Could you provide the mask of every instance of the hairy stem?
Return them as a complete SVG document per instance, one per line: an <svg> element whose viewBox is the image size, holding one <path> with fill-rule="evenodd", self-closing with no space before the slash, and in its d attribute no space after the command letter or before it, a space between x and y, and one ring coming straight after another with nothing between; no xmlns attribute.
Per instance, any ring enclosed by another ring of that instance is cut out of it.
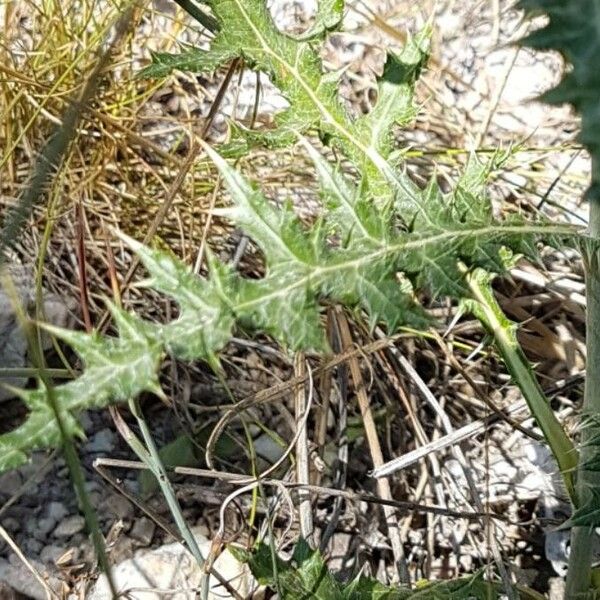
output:
<svg viewBox="0 0 600 600"><path fill-rule="evenodd" d="M590 462L598 454L597 445L590 442L599 434L600 425L597 418L600 413L600 332L600 268L598 251L592 248L583 253L586 271L586 297L587 301L586 322L587 365L584 398L582 412L582 419L588 426L582 428L580 460L578 464L576 490L582 506L588 505L594 498L600 488L600 470L591 468ZM590 526L572 528L571 539L571 548L566 589L566 598L574 598L577 594L587 592L592 584L592 548L596 530ZM590 200L589 219L589 235L592 242L600 238L600 199L594 198Z"/></svg>

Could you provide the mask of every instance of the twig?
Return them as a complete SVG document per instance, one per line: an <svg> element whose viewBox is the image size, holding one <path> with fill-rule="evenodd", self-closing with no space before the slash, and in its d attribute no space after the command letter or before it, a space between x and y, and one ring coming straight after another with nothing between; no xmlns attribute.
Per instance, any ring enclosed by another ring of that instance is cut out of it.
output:
<svg viewBox="0 0 600 600"><path fill-rule="evenodd" d="M357 357L352 357L348 360L363 421L366 438L374 467L376 468L384 464L383 454L381 449L375 424ZM394 557L395 566L401 582L410 584L410 577L407 565L402 542L400 538L398 524L395 513L390 507L384 506L383 510ZM347 320L342 310L337 307L336 316L339 327L343 350L347 350L354 345ZM392 500L391 487L389 481L383 477L377 480L378 495L385 500Z"/></svg>
<svg viewBox="0 0 600 600"><path fill-rule="evenodd" d="M435 440L424 446L418 448L401 456L391 460L376 468L371 472L371 476L375 478L386 477L413 464L422 458L427 456L432 453L440 451L484 432L489 425L497 421L498 417L494 414L484 418L479 419L465 426L455 430L451 433ZM525 401L518 401L506 409L506 415L510 417L515 417L523 413L527 413L528 408ZM531 418L528 414L526 418Z"/></svg>
<svg viewBox="0 0 600 600"><path fill-rule="evenodd" d="M289 489L306 490L324 496L340 497L355 502L366 502L383 506L388 506L400 511L410 511L428 513L456 518L480 519L488 514L472 511L458 511L435 505L429 505L408 501L387 500L371 494L358 493L349 491L314 485L304 485L267 477L260 480L261 484L278 487L282 485ZM179 474L224 481L233 485L248 485L248 479L245 475L228 472L189 467L171 467L172 472ZM96 469L106 466L114 468L144 470L150 470L144 462L118 459L98 458L94 464ZM513 523L504 515L490 513L491 517L502 522Z"/></svg>
<svg viewBox="0 0 600 600"><path fill-rule="evenodd" d="M296 443L296 478L298 483L303 484L309 484L310 482L308 447L308 435L307 428L302 425L302 421L307 411L306 402L305 389L304 385L300 384L296 387L295 394L295 410L296 428L299 432ZM313 544L314 527L312 513L311 499L309 494L303 494L300 499L299 508L300 528L302 537L312 546ZM304 377L306 370L306 365L305 358L303 353L297 353L294 362L294 368L295 376L300 378Z"/></svg>
<svg viewBox="0 0 600 600"><path fill-rule="evenodd" d="M27 558L21 551L20 549L4 528L0 524L0 535L10 547L16 555L39 583L43 588L48 596L48 597L59 600L59 595L52 589Z"/></svg>
<svg viewBox="0 0 600 600"><path fill-rule="evenodd" d="M346 485L349 451L347 433L347 423L348 411L347 407L348 385L348 375L346 365L342 364L338 369L337 376L338 384L337 388L332 385L328 386L331 390L336 392L338 416L336 420L337 426L337 458L333 480L333 486L337 489L344 489ZM343 507L342 496L336 496L334 501L333 510L328 520L328 524L321 537L320 546L321 552L325 552L329 541L335 532ZM328 325L331 349L336 353L341 352L341 342L334 310L330 309L328 313ZM327 416L327 412L323 416L323 441L319 440L319 444L324 444L324 439ZM327 396L328 401L331 392ZM328 376L328 381L332 380Z"/></svg>
<svg viewBox="0 0 600 600"><path fill-rule="evenodd" d="M82 315L85 327L88 332L92 329L92 324L89 307L89 300L88 285L86 269L84 211L81 199L76 202L76 250L77 266L79 273L79 279L78 284Z"/></svg>

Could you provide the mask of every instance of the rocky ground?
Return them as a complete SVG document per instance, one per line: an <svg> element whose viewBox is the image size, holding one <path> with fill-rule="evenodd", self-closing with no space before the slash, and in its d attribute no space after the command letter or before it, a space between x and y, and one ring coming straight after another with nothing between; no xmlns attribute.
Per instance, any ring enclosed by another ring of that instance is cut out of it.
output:
<svg viewBox="0 0 600 600"><path fill-rule="evenodd" d="M522 143L493 187L498 205L504 209L532 205L557 217L584 223L585 211L577 200L585 186L588 160L575 143L576 124L566 109L552 109L529 100L557 80L561 66L556 55L536 55L509 45L525 32L520 15L503 2L403 2L399 0L349 1L344 33L333 35L322 54L327 69L347 68L340 91L355 114L369 109L373 100L375 75L381 68L385 50L400 45L407 29L414 31L434 15L433 57L418 94L424 107L413 130L398 133L399 143L414 149L409 165L417 181L430 173L434 162L441 176L452 176L467 151ZM568 510L553 476L555 468L544 447L503 425L463 442L468 471L487 505L519 525L493 527L464 519L408 515L400 520L409 556L418 573L443 577L477 568L491 560L492 551L481 540L493 538L519 581L558 599L565 563L566 535L550 532ZM49 585L58 595L76 594L83 598L98 573L63 457L38 453L30 465L0 476L0 524L7 535L0 539L0 594L17 593L44 599ZM572 419L579 395L583 365L582 270L575 256L555 253L547 256L545 268L524 266L499 291L505 310L516 320L529 322L521 342L536 362L543 387L554 390L555 407L567 422ZM170 520L168 508L158 493L144 495L148 488L135 469L107 469L113 478L112 484L93 467L96 458L134 459L107 412L88 412L82 419L87 439L78 446L88 491L98 513L113 564L120 564L142 549L163 547L174 540L149 514ZM189 133L190 121L206 115L220 81L180 75L170 78L149 97L139 113L139 134L166 152L171 152L181 133ZM175 412L155 404L144 406L159 447L202 424L214 424L216 411L197 409L230 401L220 383L202 366L166 365L165 384L185 399ZM345 506L327 551L342 572L364 562L383 579L389 576L389 542L379 528L371 506L364 503ZM393 483L398 497L437 504L459 511L471 506L462 463L448 450L407 468ZM293 373L292 363L265 339L255 343L237 339L225 352L227 382L237 401L289 380ZM452 411L452 401L473 395L437 347L415 339L399 345L416 366L419 378L447 404L456 430L487 413L475 401L473 411ZM186 519L199 535L211 540L219 524L218 509L230 488L222 482L209 483L178 476L176 486ZM466 322L456 334L474 347L473 375L502 406L518 399L506 376L476 355L481 332ZM225 133L227 117L245 118L253 112L256 78L248 72L230 87L210 133L215 141ZM301 191L307 187L305 175L293 171L284 157L258 156L254 167L270 190L282 189L282 181ZM172 26L172 6L160 1L152 18L141 19L139 35L152 43L135 48L141 66L150 47L162 47L161 33ZM57 322L78 321L76 287L55 264L46 272L47 300L50 304L60 291L72 317L58 311ZM24 347L8 305L0 302L0 358L11 345L9 366L25 366ZM374 492L367 449L359 442L351 446L347 478L348 489ZM279 410L269 404L251 414L284 439L290 435L292 395L288 390ZM301 28L315 7L307 1L273 2L272 11L281 28ZM257 119L267 122L286 103L264 78ZM265 465L279 457L281 449L266 432L253 428L254 443ZM401 454L403 445L397 441L407 427L402 419L382 428L389 456ZM23 416L18 403L0 397L0 431L8 430ZM211 237L221 239L221 252L230 257L244 247L237 232L214 230ZM332 513L332 501L314 502L315 519L324 530ZM251 539L238 510L229 511L228 529L242 531L237 541ZM427 440L445 434L427 411L422 414ZM175 218L185 223L197 216L184 201L176 205ZM190 257L176 227L162 237ZM415 382L404 372L400 379L416 408ZM124 182L120 217L130 215L126 196L137 191ZM238 473L248 468L226 453L222 465ZM390 408L385 389L373 392L378 406ZM160 319L165 308L154 298L150 312ZM305 196L293 196L300 210L311 212ZM385 378L385 363L372 362L376 377ZM141 309L144 299L132 294L131 303ZM335 444L325 444L325 461L335 450ZM281 167L277 178L268 179L274 164ZM70 256L56 244L54 257ZM48 579L38 582L28 565ZM278 506L282 535L285 510ZM148 222L148 215L137 216L141 228ZM201 460L187 456L190 465L201 466ZM250 508L245 500L240 503L242 513ZM151 163L152 149L145 148L146 157ZM322 484L334 485L325 475ZM288 539L298 534L295 525Z"/></svg>

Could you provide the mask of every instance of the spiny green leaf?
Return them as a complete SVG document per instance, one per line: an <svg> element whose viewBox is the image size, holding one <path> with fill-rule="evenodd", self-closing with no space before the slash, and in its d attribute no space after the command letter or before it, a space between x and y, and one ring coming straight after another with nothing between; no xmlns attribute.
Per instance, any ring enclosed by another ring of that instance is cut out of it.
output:
<svg viewBox="0 0 600 600"><path fill-rule="evenodd" d="M215 163L228 187L235 205L230 209L214 210L215 214L228 217L248 232L259 246L267 258L267 266L271 268L302 269L315 265L319 258L312 252L313 248L296 215L288 203L279 210L267 202L261 192L252 188L239 173L233 169L215 152L205 143L205 151Z"/></svg>
<svg viewBox="0 0 600 600"><path fill-rule="evenodd" d="M371 197L381 206L389 191L389 182L382 178L381 166L371 156L378 156L388 159L393 149L393 139L394 125L406 126L413 120L417 112L413 102L413 90L427 56L428 44L431 32L429 28L425 28L415 38L410 38L400 54L389 53L383 73L378 82L378 98L373 110L357 120L354 127L356 137L362 140L368 151L354 152L353 161L367 182Z"/></svg>
<svg viewBox="0 0 600 600"><path fill-rule="evenodd" d="M390 202L396 186L406 190L411 188L404 175L393 174L391 185L388 179L392 173L386 162L392 149L392 126L397 123L404 125L414 116L413 95L414 85L428 55L429 27L415 36L398 55L390 55L379 83L379 99L375 108L369 115L353 120L341 104L337 91L338 83L336 74L325 74L316 46L308 41L338 27L345 7L343 0L323 0L319 2L314 28L305 35L295 38L278 30L263 0L208 0L210 6L220 27L208 50L186 51L179 60L174 55L152 54L153 63L141 73L146 76L163 76L175 68L206 72L237 57L243 58L246 66L267 74L289 103L289 107L275 116L275 129L264 131L250 131L235 125L231 127L232 141L222 152L228 156L245 151L251 145L262 145L273 148L293 144L297 134L315 129L327 143L340 147L361 173L366 183L364 190L381 205Z"/></svg>
<svg viewBox="0 0 600 600"><path fill-rule="evenodd" d="M569 519L568 519L557 528L559 530L569 530L574 527L585 527L596 528L600 522L600 490L591 486L584 490L584 497L588 500L581 506L575 508L573 513Z"/></svg>
<svg viewBox="0 0 600 600"><path fill-rule="evenodd" d="M180 309L180 314L178 319L157 329L158 333L168 352L185 360L191 360L200 356L209 361L214 358L214 351L229 342L235 320L231 304L231 299L222 289L225 279L230 285L235 286L231 278L227 279L228 273L226 267L219 269L211 261L213 277L207 282L201 280L185 265L169 254L146 247L121 233L120 237L137 252L150 275L147 284L176 300Z"/></svg>
<svg viewBox="0 0 600 600"><path fill-rule="evenodd" d="M419 294L462 299L467 289L456 263L461 260L467 268L501 272L509 255L550 236L576 236L576 230L568 226L494 217L483 184L489 169L473 158L454 193L443 194L434 178L424 191L386 161L391 146L390 125L408 115L411 85L420 67L423 53L420 40L399 59L390 59L380 89L381 107L368 116L352 122L339 105L331 79L323 77L318 54L311 44L279 33L274 26L263 0L213 0L211 4L217 20L230 19L240 27L223 27L216 37L210 52L229 49L243 55L257 68L271 74L292 104L282 120L292 123L297 118L300 127L284 129L296 140L304 127L313 127L335 139L342 152L364 171L358 184L330 166L303 140L315 163L327 205L312 228L304 227L288 204L279 210L216 153L206 148L229 189L232 205L219 211L244 229L263 252L267 268L263 279L247 279L208 253L208 278L200 278L170 253L148 248L123 235L124 240L140 257L149 275L146 284L176 301L180 316L166 325L146 322L114 306L109 306L118 332L114 337L47 328L77 351L85 365L81 377L53 388L71 434L77 431L75 418L81 410L126 400L145 391L160 394L157 372L165 352L183 360L204 360L216 366L217 354L230 339L236 326L266 332L291 349L325 349L326 343L321 321L322 303L337 302L365 312L371 325L383 322L392 333L400 324L423 325L427 317L417 299ZM58 444L57 428L49 408L46 390L41 388L20 393L31 412L24 425L0 438L0 471L25 461L28 451ZM374 201L373 190L382 190L379 205Z"/></svg>
<svg viewBox="0 0 600 600"><path fill-rule="evenodd" d="M340 168L332 165L305 139L301 137L301 142L315 165L319 180L321 193L328 212L328 223L332 232L341 235L344 245L352 238L359 238L378 245L386 242L385 237L389 230L389 220L379 211L373 211L369 200L361 197L359 189L345 177Z"/></svg>
<svg viewBox="0 0 600 600"><path fill-rule="evenodd" d="M304 542L300 541L290 562L286 562L275 556L277 567L276 575L273 566L273 557L269 545L261 544L250 554L246 558L252 572L259 582L274 587L276 580L283 597L289 600L342 600L343 598L340 586L327 568L319 552L312 552Z"/></svg>
<svg viewBox="0 0 600 600"><path fill-rule="evenodd" d="M317 10L312 27L304 33L295 37L300 40L312 40L323 37L323 35L329 31L334 30L339 26L343 17L344 7L344 0L319 0Z"/></svg>
<svg viewBox="0 0 600 600"><path fill-rule="evenodd" d="M473 599L480 600L496 600L504 596L503 591L498 584L483 580L483 572L479 572L474 575L459 578L451 581L425 583L408 597L412 600L469 600Z"/></svg>
<svg viewBox="0 0 600 600"><path fill-rule="evenodd" d="M216 52L210 52L200 49L192 48L178 54L155 52L151 52L152 63L138 73L138 78L161 78L169 75L172 71L177 70L187 72L193 72L210 73L214 71L222 65L235 58L235 53L224 49L220 54Z"/></svg>
<svg viewBox="0 0 600 600"><path fill-rule="evenodd" d="M64 424L70 435L83 435L75 417L84 409L106 406L109 402L124 401L145 391L161 394L157 373L164 353L159 333L153 325L123 311L112 305L111 310L118 327L119 337L102 337L96 333L86 334L46 325L46 329L72 346L80 356L86 368L79 378L56 387L54 391ZM26 420L20 427L0 437L0 472L27 462L29 452L37 449L60 446L61 440L60 431L50 407L46 390L40 382L38 389L22 391L18 393L30 412Z"/></svg>
<svg viewBox="0 0 600 600"><path fill-rule="evenodd" d="M260 544L251 552L234 549L236 557L249 565L252 573L259 583L280 591L285 600L451 600L485 600L501 598L498 584L484 581L482 573L446 582L419 583L414 591L401 586L385 586L373 579L361 574L346 584L339 581L329 569L319 551L313 551L304 540L300 539L295 548L292 557L289 561L284 561L278 556L274 556L270 547L265 544Z"/></svg>
<svg viewBox="0 0 600 600"><path fill-rule="evenodd" d="M76 430L74 417L85 408L104 406L110 402L124 401L144 391L161 393L156 373L165 350L182 359L214 362L216 354L230 339L236 322L249 328L266 331L293 348L325 348L325 342L320 320L320 302L324 300L359 306L367 313L372 324L383 320L392 332L401 323L413 323L424 314L414 297L411 284L430 293L445 293L460 298L463 292L456 266L458 256L471 268L490 261L490 255L501 264L502 244L518 243L525 237L574 234L573 228L567 226L494 220L454 222L438 217L409 232L395 231L392 224L383 244L370 244L356 237L343 248L326 244L305 261L294 234L306 239L306 234L282 225L265 199L238 177L232 178L225 163L219 162L238 208L230 213L247 222L254 221L253 231L270 267L265 279L247 280L209 255L210 277L204 281L171 254L145 247L127 237L121 236L139 255L150 276L147 283L178 302L180 317L165 325L146 322L114 306L110 306L118 331L118 337L108 337L47 327L53 333L71 345L81 356L86 368L80 378L55 387L55 393L71 432ZM0 437L0 471L24 462L27 451L59 444L56 425L48 408L46 392L41 388L21 393L32 413L22 427ZM437 202L452 202L452 197L429 191L425 194Z"/></svg>

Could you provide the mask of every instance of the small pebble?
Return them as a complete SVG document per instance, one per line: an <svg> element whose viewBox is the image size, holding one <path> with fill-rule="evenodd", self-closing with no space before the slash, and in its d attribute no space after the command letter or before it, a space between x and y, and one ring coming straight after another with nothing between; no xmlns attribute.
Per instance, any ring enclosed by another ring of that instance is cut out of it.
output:
<svg viewBox="0 0 600 600"><path fill-rule="evenodd" d="M123 496L122 495L113 493L105 499L101 506L101 510L102 510L120 519L131 519L134 514L134 509L132 503Z"/></svg>
<svg viewBox="0 0 600 600"><path fill-rule="evenodd" d="M83 530L85 526L85 519L79 515L75 515L67 518L60 522L53 532L54 537L71 537Z"/></svg>
<svg viewBox="0 0 600 600"><path fill-rule="evenodd" d="M16 555L12 554L14 559L7 561L0 557L0 581L4 582L27 598L32 598L35 600L46 600L48 596L46 589L32 574L30 570L24 565ZM54 572L50 572L40 563L36 560L29 560L36 572L42 574L47 586L48 586L56 593L62 587Z"/></svg>
<svg viewBox="0 0 600 600"><path fill-rule="evenodd" d="M16 518L9 517L2 520L2 525L7 532L13 534L17 533L20 530L21 526L20 522Z"/></svg>
<svg viewBox="0 0 600 600"><path fill-rule="evenodd" d="M129 534L131 538L139 542L144 546L148 546L152 541L155 530L155 526L154 522L146 517L142 517L136 520Z"/></svg>
<svg viewBox="0 0 600 600"><path fill-rule="evenodd" d="M40 540L44 540L49 533L55 528L56 524L56 520L50 517L45 517L37 520L37 526L33 532L36 538Z"/></svg>
<svg viewBox="0 0 600 600"><path fill-rule="evenodd" d="M35 539L28 539L25 543L25 548L27 555L31 556L39 554L43 547L43 543Z"/></svg>
<svg viewBox="0 0 600 600"><path fill-rule="evenodd" d="M48 504L47 517L56 520L54 521L59 521L68 515L68 511L64 504L60 502L53 501Z"/></svg>
<svg viewBox="0 0 600 600"><path fill-rule="evenodd" d="M63 556L66 551L65 547L60 546L56 545L50 545L43 548L40 553L40 559L43 563L48 564L54 564Z"/></svg>
<svg viewBox="0 0 600 600"><path fill-rule="evenodd" d="M4 474L0 476L0 495L10 497L17 493L20 489L23 483L22 478L18 471L12 470L14 471L9 471Z"/></svg>
<svg viewBox="0 0 600 600"><path fill-rule="evenodd" d="M272 464L281 458L284 450L272 437L266 434L262 434L256 440L255 438L254 446L256 454L261 458L265 459Z"/></svg>
<svg viewBox="0 0 600 600"><path fill-rule="evenodd" d="M114 449L116 438L115 434L111 430L106 428L101 430L92 437L87 445L87 451L94 453L106 453L110 452Z"/></svg>
<svg viewBox="0 0 600 600"><path fill-rule="evenodd" d="M87 493L89 493L102 490L102 487L98 481L94 480L88 480L84 482L84 487Z"/></svg>

